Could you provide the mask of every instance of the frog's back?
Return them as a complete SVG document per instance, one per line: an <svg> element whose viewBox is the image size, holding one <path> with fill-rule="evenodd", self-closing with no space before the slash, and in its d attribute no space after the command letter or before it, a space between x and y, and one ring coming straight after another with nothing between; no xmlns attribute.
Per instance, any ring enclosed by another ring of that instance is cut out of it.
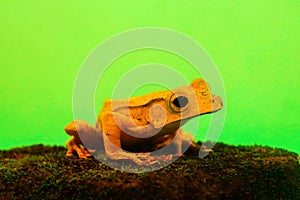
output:
<svg viewBox="0 0 300 200"><path fill-rule="evenodd" d="M118 100L107 99L105 100L102 108L99 114L100 114L107 111L110 112L116 112L121 109L124 108L132 108L143 107L149 105L155 101L160 100L160 99L163 100L167 98L171 93L171 91L163 91L159 92L155 92L142 96L136 97L132 97L128 99L124 99Z"/></svg>

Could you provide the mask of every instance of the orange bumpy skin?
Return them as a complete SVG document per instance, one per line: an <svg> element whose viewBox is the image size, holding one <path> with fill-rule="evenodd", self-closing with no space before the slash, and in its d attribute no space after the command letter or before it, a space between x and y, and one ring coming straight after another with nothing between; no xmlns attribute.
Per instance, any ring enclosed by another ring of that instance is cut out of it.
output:
<svg viewBox="0 0 300 200"><path fill-rule="evenodd" d="M72 122L65 127L65 131L73 137L67 143L68 151L66 156L71 156L74 150L81 158L85 158L91 155L83 145L81 138L85 137L84 141L89 140L88 144L98 141L100 137L103 142L105 153L111 159L115 160L124 159L131 160L139 165L152 165L160 160L164 161L169 160L174 156L178 156L182 155L182 145L189 145L196 150L199 150L194 142L194 137L189 133L183 133L180 127L193 117L218 111L223 107L222 99L218 96L211 94L207 83L202 79L196 79L188 86L184 86L171 90L155 92L139 97L132 97L126 100L106 100L98 116L96 127L95 128L83 121L76 120ZM162 156L152 156L151 152L170 144L173 145L176 153Z"/></svg>

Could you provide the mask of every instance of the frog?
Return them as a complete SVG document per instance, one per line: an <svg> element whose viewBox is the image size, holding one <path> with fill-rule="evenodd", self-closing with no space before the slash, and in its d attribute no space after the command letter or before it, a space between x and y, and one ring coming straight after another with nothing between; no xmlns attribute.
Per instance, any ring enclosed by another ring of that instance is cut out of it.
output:
<svg viewBox="0 0 300 200"><path fill-rule="evenodd" d="M190 133L182 131L182 126L191 119L202 115L217 112L223 108L223 102L221 97L211 93L208 83L202 78L197 78L188 85L178 87L174 89L170 90L157 91L141 96L118 100L106 99L98 115L95 127L82 120L74 120L65 127L65 132L73 137L66 143L68 149L66 155L71 156L75 150L80 158L86 158L91 156L97 145L103 148L107 157L112 160L130 160L139 165L152 165L160 161L168 161L174 157L178 157L183 155L183 147L188 146L196 151L200 149L195 140L195 137ZM174 152L167 155L153 155L153 152L170 145L174 146ZM89 145L89 149L84 146L83 141ZM96 143L101 140L100 144ZM208 148L207 151L212 151Z"/></svg>

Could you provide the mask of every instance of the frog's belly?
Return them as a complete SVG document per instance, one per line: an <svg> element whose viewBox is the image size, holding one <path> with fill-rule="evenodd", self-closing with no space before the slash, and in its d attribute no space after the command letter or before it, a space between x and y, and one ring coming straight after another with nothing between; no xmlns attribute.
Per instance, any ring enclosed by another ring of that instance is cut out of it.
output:
<svg viewBox="0 0 300 200"><path fill-rule="evenodd" d="M124 133L121 134L121 148L127 151L134 152L151 152L156 150L169 144L175 136L177 132L173 132L172 134L158 134L149 138L137 138Z"/></svg>

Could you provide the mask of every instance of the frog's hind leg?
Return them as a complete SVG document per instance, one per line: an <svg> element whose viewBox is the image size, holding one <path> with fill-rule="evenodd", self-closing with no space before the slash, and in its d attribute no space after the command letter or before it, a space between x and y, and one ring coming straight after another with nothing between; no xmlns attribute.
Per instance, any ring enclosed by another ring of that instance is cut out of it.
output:
<svg viewBox="0 0 300 200"><path fill-rule="evenodd" d="M74 151L76 151L76 152L80 158L86 158L91 156L91 155L88 151L83 145L83 143L78 133L78 132L82 133L80 136L85 137L85 141L87 141L87 139L93 140L96 135L97 137L98 130L93 127L86 122L79 120L74 120L65 127L65 131L68 135L72 136L72 138L66 142L67 147L68 149L66 155L67 156L72 156Z"/></svg>
<svg viewBox="0 0 300 200"><path fill-rule="evenodd" d="M91 155L87 150L86 152L85 148L80 146L82 144L77 144L74 137L71 138L71 139L66 142L67 148L68 149L66 155L67 156L72 156L74 151L78 154L79 158L86 158L91 156Z"/></svg>

